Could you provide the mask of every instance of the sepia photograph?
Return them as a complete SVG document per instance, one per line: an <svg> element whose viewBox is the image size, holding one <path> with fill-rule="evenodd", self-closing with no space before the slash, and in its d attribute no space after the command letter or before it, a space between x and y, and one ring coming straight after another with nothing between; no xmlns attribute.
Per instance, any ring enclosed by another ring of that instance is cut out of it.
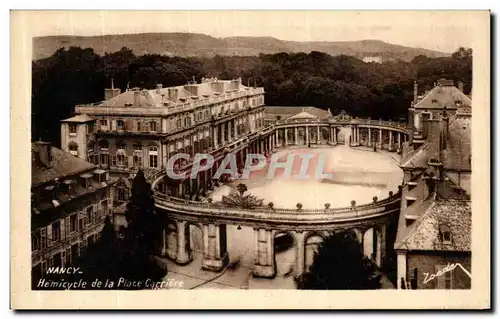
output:
<svg viewBox="0 0 500 319"><path fill-rule="evenodd" d="M26 101L10 107L30 125L20 136L13 116L11 127L23 154L11 152L12 168L23 172L12 208L12 261L23 265L12 278L12 289L32 297L16 304L23 308L64 307L50 296L70 296L89 290L99 308L170 308L167 295L186 299L174 307L203 308L196 296L221 299L208 308L331 308L377 308L377 297L385 308L413 307L411 303L389 303L391 298L417 299L426 295L430 302L418 301L419 308L487 309L490 305L489 144L489 11L356 11L11 11L12 33L18 32L19 61L23 57L23 84L16 88ZM363 298L339 299L344 293L370 293L370 305L362 306ZM70 297L76 308L88 308ZM121 300L123 291L134 291Z"/></svg>

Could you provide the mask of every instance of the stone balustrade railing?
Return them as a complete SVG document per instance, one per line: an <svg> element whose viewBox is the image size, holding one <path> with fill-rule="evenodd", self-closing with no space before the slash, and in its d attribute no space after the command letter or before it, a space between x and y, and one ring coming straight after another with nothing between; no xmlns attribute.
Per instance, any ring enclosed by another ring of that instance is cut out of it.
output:
<svg viewBox="0 0 500 319"><path fill-rule="evenodd" d="M276 121L275 127L288 125L311 124L347 124L368 125L381 126L399 128L407 130L411 127L405 122L391 121L377 120L361 118L357 118L348 120L339 120L334 118L321 120L317 119L312 119L280 120Z"/></svg>
<svg viewBox="0 0 500 319"><path fill-rule="evenodd" d="M392 194L388 197L382 200L362 205L352 205L348 207L336 208L312 209L296 209L274 208L266 206L261 206L250 209L228 206L218 203L201 202L171 197L156 192L154 196L156 205L167 210L200 215L208 217L230 217L243 220L248 219L256 219L297 222L299 221L310 222L328 222L343 221L351 219L358 219L364 217L368 217L390 211L385 208L399 202L400 198L400 193Z"/></svg>

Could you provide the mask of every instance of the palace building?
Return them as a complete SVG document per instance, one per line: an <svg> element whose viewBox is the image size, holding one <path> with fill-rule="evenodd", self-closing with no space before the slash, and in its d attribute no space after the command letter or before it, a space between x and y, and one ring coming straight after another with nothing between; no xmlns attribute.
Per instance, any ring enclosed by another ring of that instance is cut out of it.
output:
<svg viewBox="0 0 500 319"><path fill-rule="evenodd" d="M54 147L50 143L42 142L33 142L32 147L31 223L32 253L32 277L35 285L49 267L65 266L70 265L80 256L87 246L97 240L106 216L110 216L111 208L113 204L113 182L110 178L108 172L88 162Z"/></svg>
<svg viewBox="0 0 500 319"><path fill-rule="evenodd" d="M455 87L453 81L442 79L436 83L435 87L424 96L418 96L418 88L415 83L415 99L410 110L410 123L414 124L413 138L403 149L401 167L405 173L402 187L401 210L399 218L397 238L394 247L397 254L398 289L466 289L471 287L470 271L471 267L471 205L470 201L471 189L472 158L471 151L471 99L463 93L461 82Z"/></svg>
<svg viewBox="0 0 500 319"><path fill-rule="evenodd" d="M236 143L264 126L263 112L264 98L264 89L241 85L241 79L221 80L214 78L203 78L200 83L192 82L182 86L163 88L161 84L151 90L135 88L123 92L113 87L105 90L105 100L97 103L76 106L74 117L62 121L61 130L61 141L62 149L94 164L109 170L112 176L122 177L116 188L116 201L125 203L128 195L126 189L138 169L143 169L147 177L166 169L167 160L176 153L184 153L192 155L198 153L214 153L223 151L228 145ZM201 187L187 180L182 192L199 192ZM179 160L175 168L181 168L190 165L192 160Z"/></svg>

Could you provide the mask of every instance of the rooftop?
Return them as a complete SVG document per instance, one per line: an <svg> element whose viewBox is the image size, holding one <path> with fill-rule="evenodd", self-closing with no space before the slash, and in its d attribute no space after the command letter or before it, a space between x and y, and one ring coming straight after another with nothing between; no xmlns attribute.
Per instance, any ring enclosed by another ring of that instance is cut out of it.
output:
<svg viewBox="0 0 500 319"><path fill-rule="evenodd" d="M205 99L205 98L214 97L227 93L238 92L245 92L253 88L242 85L241 79L227 80L220 80L215 78L207 79L203 78L201 83L189 83L185 85L165 88L160 85L155 89L144 89L134 88L126 91L118 95L100 103L94 103L93 106L120 107L128 106L141 107L161 107L187 103L192 100Z"/></svg>
<svg viewBox="0 0 500 319"><path fill-rule="evenodd" d="M414 105L414 108L419 109L437 108L441 109L445 108L449 109L466 108L471 106L471 99L457 88L454 85L452 80L440 79L435 87L431 90L419 101Z"/></svg>
<svg viewBox="0 0 500 319"><path fill-rule="evenodd" d="M429 206L418 220L405 229L407 230L402 235L398 229L398 238L395 244L395 249L407 250L442 251L451 251L470 252L471 248L471 202L468 200L436 200L431 202ZM450 230L451 240L449 243L442 241L442 235L440 230L443 226Z"/></svg>
<svg viewBox="0 0 500 319"><path fill-rule="evenodd" d="M83 123L90 122L95 120L94 118L86 114L80 114L67 119L62 120L61 122L66 122L79 123Z"/></svg>
<svg viewBox="0 0 500 319"><path fill-rule="evenodd" d="M52 146L48 143L42 142L34 142L32 145L32 188L51 181L57 178L61 179L67 176L78 174L96 167L92 164Z"/></svg>

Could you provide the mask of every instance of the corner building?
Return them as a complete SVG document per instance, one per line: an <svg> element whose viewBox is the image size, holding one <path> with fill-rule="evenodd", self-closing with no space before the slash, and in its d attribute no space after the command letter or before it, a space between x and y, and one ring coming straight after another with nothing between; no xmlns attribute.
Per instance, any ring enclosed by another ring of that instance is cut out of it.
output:
<svg viewBox="0 0 500 319"><path fill-rule="evenodd" d="M123 92L113 87L105 90L105 100L97 103L76 106L74 117L61 121L61 144L63 150L101 167L109 169L111 175L121 178L116 190L116 199L118 204L127 200L127 188L138 169L143 169L147 178L152 179L156 173L166 169L168 159L173 155L179 153L191 154L191 161L179 160L174 168L181 168L189 166L195 153L213 153L222 152L226 146L239 140L264 127L264 88L242 86L241 79L221 80L214 78L203 78L200 83L192 82L182 86L163 88L161 84L151 90L135 88ZM200 187L189 182L181 188L183 192L198 192ZM179 192L179 187L172 187L173 191Z"/></svg>
<svg viewBox="0 0 500 319"><path fill-rule="evenodd" d="M88 246L97 241L106 217L111 215L111 208L113 204L113 186L114 182L109 176L107 171L99 168L94 165L54 147L50 143L42 142L35 142L31 144L32 168L31 203L32 279L36 289L38 281L46 272L48 267L68 266L72 265Z"/></svg>

